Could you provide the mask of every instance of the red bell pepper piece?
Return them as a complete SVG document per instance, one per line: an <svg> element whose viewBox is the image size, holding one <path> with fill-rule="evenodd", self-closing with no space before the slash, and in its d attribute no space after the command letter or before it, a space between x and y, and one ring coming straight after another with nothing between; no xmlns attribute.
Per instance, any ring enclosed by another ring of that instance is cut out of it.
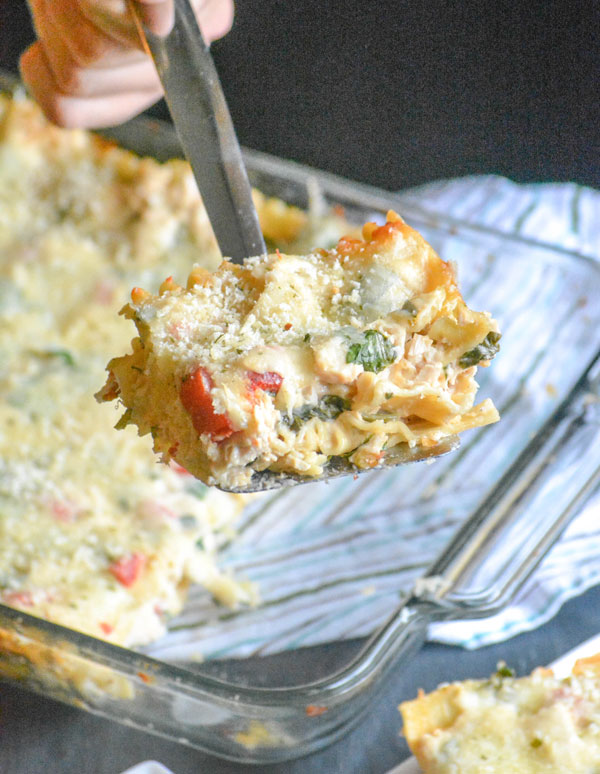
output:
<svg viewBox="0 0 600 774"><path fill-rule="evenodd" d="M215 412L211 396L213 381L207 370L203 367L198 367L190 376L182 381L180 392L180 396L183 406L190 415L194 427L199 434L209 434L214 441L221 441L233 434L234 428L227 414L219 414Z"/></svg>
<svg viewBox="0 0 600 774"><path fill-rule="evenodd" d="M258 389L275 394L277 394L283 382L283 377L279 374L275 372L266 372L260 373L253 371L249 371L248 374L249 386L252 391Z"/></svg>
<svg viewBox="0 0 600 774"><path fill-rule="evenodd" d="M129 587L133 585L137 579L146 561L146 557L143 554L137 553L132 554L121 557L110 565L109 570L114 577L124 586Z"/></svg>

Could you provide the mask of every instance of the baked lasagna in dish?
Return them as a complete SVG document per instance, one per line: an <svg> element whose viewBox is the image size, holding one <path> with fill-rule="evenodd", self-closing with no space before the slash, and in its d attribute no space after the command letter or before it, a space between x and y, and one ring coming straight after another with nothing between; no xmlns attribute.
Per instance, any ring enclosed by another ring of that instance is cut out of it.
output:
<svg viewBox="0 0 600 774"><path fill-rule="evenodd" d="M47 123L38 107L23 96L0 95L0 453L0 603L127 647L147 643L165 634L168 618L181 610L190 584L199 584L219 602L231 607L256 602L254 586L219 569L219 547L235 535L235 523L248 498L206 488L179 465L159 466L149 443L132 427L115 433L116 405L99 404L93 396L104 380L107 359L130 346L130 324L117 314L135 283L159 288L166 266L183 282L196 261L209 271L219 267L220 256L189 165L178 159L162 164L150 158L141 158L89 132L60 129ZM269 244L290 250L313 239L335 241L348 227L341 213L303 211L254 191L261 225ZM9 632L0 632L0 648L22 656Z"/></svg>
<svg viewBox="0 0 600 774"><path fill-rule="evenodd" d="M445 685L400 706L407 741L425 774L589 774L600 770L600 656L576 661L572 675L564 679L557 679L549 669L537 669L529 676L516 679L504 665L488 680L470 680Z"/></svg>
<svg viewBox="0 0 600 774"><path fill-rule="evenodd" d="M142 435L152 434L155 449L167 464L173 460L202 481L226 489L244 488L256 470L291 472L309 478L320 475L329 458L346 456L357 469L377 467L385 450L398 445L433 447L443 438L499 419L491 400L475 404L477 366L487 365L498 349L499 327L488 313L470 310L461 297L452 267L442 260L417 232L391 211L385 224L366 223L361 238L342 238L332 250L318 249L303 256L281 253L249 258L240 266L224 261L214 273L195 267L183 288L168 277L157 295L135 287L123 312L139 329L130 354L110 360L108 381L97 397L102 401L119 400L125 409L118 426L136 425Z"/></svg>
<svg viewBox="0 0 600 774"><path fill-rule="evenodd" d="M144 644L164 634L168 617L181 610L190 583L199 584L225 604L236 605L253 601L254 591L219 569L217 557L220 544L229 537L247 499L208 489L177 466L159 466L146 441L133 430L116 434L114 406L98 404L92 396L103 380L106 361L116 349L129 345L129 325L117 313L137 277L158 286L166 259L184 277L192 265L191 256L201 255L210 269L219 265L218 253L189 168L179 160L162 165L150 159L142 159L87 132L61 130L48 124L35 104L23 98L0 97L0 460L0 602L53 622L123 645Z"/></svg>

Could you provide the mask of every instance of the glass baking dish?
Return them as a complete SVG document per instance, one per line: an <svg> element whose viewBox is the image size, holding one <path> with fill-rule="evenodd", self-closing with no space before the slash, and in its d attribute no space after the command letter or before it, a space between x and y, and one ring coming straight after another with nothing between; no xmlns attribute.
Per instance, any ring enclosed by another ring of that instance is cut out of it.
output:
<svg viewBox="0 0 600 774"><path fill-rule="evenodd" d="M112 719L238 761L266 763L298 757L329 743L349 729L375 697L389 670L401 669L411 651L423 642L430 622L488 616L508 603L594 489L600 477L600 434L597 396L600 306L586 302L600 295L600 269L594 261L574 253L447 218L422 208L404 206L400 197L248 150L245 154L253 186L301 207L341 205L351 222L381 219L389 208L397 209L446 259L456 262L465 299L475 308L491 310L503 332L503 350L492 368L480 372L481 397L492 396L503 418L499 424L465 434L459 450L434 462L390 471L376 471L330 483L304 485L260 499L243 513L237 538L223 550L223 562L260 584L263 603L254 611L227 612L192 590L188 603L163 640L141 651L127 650L0 605L0 674L42 693ZM180 155L175 135L169 126L141 118L111 133L127 148L162 159ZM319 531L340 546L336 578L316 584L321 566L309 539ZM398 542L385 541L387 554L373 553L373 532L352 528L383 518L397 530ZM316 660L312 644L328 642L328 622L342 614L348 625ZM310 573L281 563L282 554L308 550ZM413 537L402 534L403 512L418 513L422 531ZM428 527L442 523L443 549L428 542ZM394 572L394 555L413 555L410 571L405 560ZM373 604L357 614L349 613L367 598ZM285 672L276 654L288 650ZM367 556L378 566L361 566ZM289 650L294 652L294 668L289 667Z"/></svg>

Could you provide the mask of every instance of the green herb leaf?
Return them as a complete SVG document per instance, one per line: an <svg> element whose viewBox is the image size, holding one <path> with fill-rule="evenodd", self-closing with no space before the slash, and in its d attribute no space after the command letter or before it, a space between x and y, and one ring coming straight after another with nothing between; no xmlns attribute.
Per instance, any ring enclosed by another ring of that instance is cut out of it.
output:
<svg viewBox="0 0 600 774"><path fill-rule="evenodd" d="M186 491L195 497L201 500L205 498L208 492L208 487L200 481L193 481L186 486Z"/></svg>
<svg viewBox="0 0 600 774"><path fill-rule="evenodd" d="M342 413L342 412L350 409L350 402L346 399L337 395L326 395L319 401L319 410L322 419L334 419Z"/></svg>
<svg viewBox="0 0 600 774"><path fill-rule="evenodd" d="M500 333L490 331L483 340L482 342L472 349L466 352L459 358L458 363L462 368L467 368L476 365L483 360L490 360L496 355L500 348L498 343L501 337Z"/></svg>
<svg viewBox="0 0 600 774"><path fill-rule="evenodd" d="M365 371L374 372L378 372L390 364L395 361L395 351L393 346L389 339L379 332L375 330L367 330L360 334L359 340L350 344L346 358L346 363L355 363L363 366Z"/></svg>
<svg viewBox="0 0 600 774"><path fill-rule="evenodd" d="M502 662L501 664L498 664L498 668L496 672L496 676L501 678L508 677L515 677L515 670L514 670Z"/></svg>
<svg viewBox="0 0 600 774"><path fill-rule="evenodd" d="M54 358L61 359L68 367L75 367L75 359L71 352L65 349L57 348L51 348L44 350L37 350L33 351L33 354L41 358Z"/></svg>
<svg viewBox="0 0 600 774"><path fill-rule="evenodd" d="M387 412L380 412L375 414L363 414L363 419L368 422L372 423L378 421L389 422L397 420L397 415Z"/></svg>
<svg viewBox="0 0 600 774"><path fill-rule="evenodd" d="M324 420L332 420L336 418L343 412L350 409L350 402L341 396L333 395L326 395L315 405L308 404L299 408L293 410L293 417L290 423L290 427L295 430L299 430L302 424L314 417Z"/></svg>

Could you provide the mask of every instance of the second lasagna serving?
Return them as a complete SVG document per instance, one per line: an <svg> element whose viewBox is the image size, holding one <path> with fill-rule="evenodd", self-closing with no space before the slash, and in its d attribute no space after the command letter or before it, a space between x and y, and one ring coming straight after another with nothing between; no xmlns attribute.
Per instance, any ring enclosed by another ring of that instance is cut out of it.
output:
<svg viewBox="0 0 600 774"><path fill-rule="evenodd" d="M451 266L440 259L422 237L391 211L385 225L365 224L362 239L344 238L331 250L317 250L306 256L276 254L247 259L242 267L224 261L214 275L200 268L191 272L186 289L167 279L156 296L136 287L124 312L139 328L132 353L109 362L109 379L99 394L101 400L119 399L127 409L118 426L135 423L141 434L152 433L155 450L167 461L173 459L204 482L230 489L248 484L254 471L267 470L292 472L309 477L319 476L329 457L345 455L359 468L377 467L385 449L399 444L433 446L446 436L499 419L490 399L474 406L476 365L487 365L498 349L498 326L488 313L471 311L462 300Z"/></svg>

